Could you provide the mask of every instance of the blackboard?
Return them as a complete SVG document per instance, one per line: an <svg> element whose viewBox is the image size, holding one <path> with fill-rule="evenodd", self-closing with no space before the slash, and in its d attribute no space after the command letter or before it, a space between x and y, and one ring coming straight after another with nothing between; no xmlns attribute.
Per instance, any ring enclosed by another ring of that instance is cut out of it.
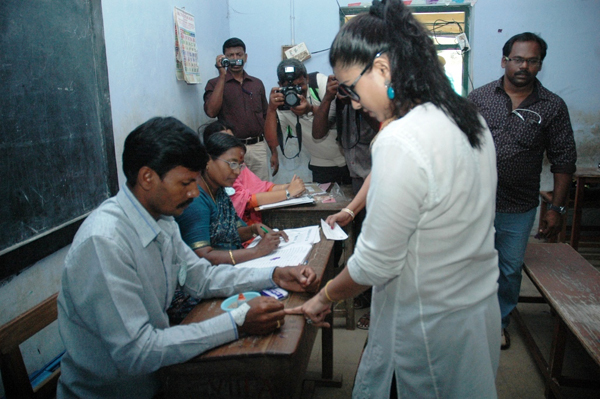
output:
<svg viewBox="0 0 600 399"><path fill-rule="evenodd" d="M117 191L117 182L101 4L101 0L3 0L0 4L0 180L0 280L13 274L71 242L74 233L86 215Z"/></svg>

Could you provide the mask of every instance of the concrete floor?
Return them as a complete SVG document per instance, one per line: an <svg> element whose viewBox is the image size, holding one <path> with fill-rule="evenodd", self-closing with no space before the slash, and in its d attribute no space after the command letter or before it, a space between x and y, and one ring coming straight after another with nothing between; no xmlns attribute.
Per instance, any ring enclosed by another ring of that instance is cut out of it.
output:
<svg viewBox="0 0 600 399"><path fill-rule="evenodd" d="M522 336L514 320L509 327L511 338L511 348L501 352L500 364L498 369L496 386L499 399L512 399L516 398L533 399L544 398L544 386L542 377L529 351L526 347ZM358 329L351 331L344 329L344 318L336 318L334 330L334 375L341 375L343 379L342 388L315 387L313 393L311 384L305 384L304 398L323 399L351 398L352 386L360 355L368 332ZM541 304L519 304L518 308L545 356L549 353L553 325L549 306ZM570 339L567 347L565 359L564 374L571 377L595 379L600 382L600 369L577 343ZM565 399L583 399L600 397L599 392L579 389L562 389ZM317 337L308 368L308 373L320 373L321 352L320 337ZM537 291L525 275L522 286L522 295L536 295ZM356 320L366 311L356 310Z"/></svg>

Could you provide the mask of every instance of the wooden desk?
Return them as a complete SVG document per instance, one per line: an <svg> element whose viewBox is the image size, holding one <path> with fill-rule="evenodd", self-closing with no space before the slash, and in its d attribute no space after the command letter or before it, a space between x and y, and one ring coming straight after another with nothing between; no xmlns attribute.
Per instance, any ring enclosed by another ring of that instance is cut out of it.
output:
<svg viewBox="0 0 600 399"><path fill-rule="evenodd" d="M204 353L185 363L166 367L160 371L166 397L193 397L246 398L299 398L305 373L317 332L317 328L306 324L305 319L302 315L287 315L283 326L272 334L264 336L247 336ZM326 240L321 232L321 242L314 245L309 257L309 263L323 282L332 277L333 270L332 241ZM223 313L220 306L224 299L201 301L184 320L183 324L202 321ZM325 328L322 332L322 379L331 381L333 377L333 330ZM291 293L285 301L285 308L299 306L314 295L306 293ZM329 314L329 323L333 319Z"/></svg>
<svg viewBox="0 0 600 399"><path fill-rule="evenodd" d="M341 189L346 199L332 203L326 203L318 202L315 204L276 208L262 211L263 224L273 228L284 229L297 228L312 225L320 225L320 221L348 206L354 197L351 185L342 185ZM356 240L355 223L352 222L342 228L348 234L348 238L344 242L344 264L346 264L354 250L354 244ZM336 316L342 316L346 318L346 330L355 330L353 297L345 301L345 309L340 312L335 312Z"/></svg>
<svg viewBox="0 0 600 399"><path fill-rule="evenodd" d="M570 242L571 247L577 250L579 245L581 226L581 220L584 197L584 188L587 183L600 183L600 169L596 168L577 168L577 170L573 175L576 182L576 190L574 202L573 218Z"/></svg>

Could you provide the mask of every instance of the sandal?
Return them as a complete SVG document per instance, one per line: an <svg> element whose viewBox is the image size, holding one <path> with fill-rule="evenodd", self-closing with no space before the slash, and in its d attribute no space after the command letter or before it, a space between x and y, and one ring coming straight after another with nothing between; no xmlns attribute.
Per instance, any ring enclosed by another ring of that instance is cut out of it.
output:
<svg viewBox="0 0 600 399"><path fill-rule="evenodd" d="M357 323L357 328L365 330L367 330L369 329L370 319L370 311L361 316L361 317Z"/></svg>

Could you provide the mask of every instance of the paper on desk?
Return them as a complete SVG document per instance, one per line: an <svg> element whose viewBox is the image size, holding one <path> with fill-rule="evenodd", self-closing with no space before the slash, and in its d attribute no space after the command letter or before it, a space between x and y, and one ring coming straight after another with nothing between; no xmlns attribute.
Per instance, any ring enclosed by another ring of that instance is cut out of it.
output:
<svg viewBox="0 0 600 399"><path fill-rule="evenodd" d="M302 204L314 204L315 202L313 198L309 196L303 196L298 198L294 198L274 203L262 205L255 208L256 211L262 210L284 207Z"/></svg>
<svg viewBox="0 0 600 399"><path fill-rule="evenodd" d="M288 237L288 241L286 243L281 237L279 248L293 245L304 244L317 244L320 240L319 226L309 226L301 228L289 229L284 230ZM258 236L246 247L251 248L257 245L260 241L262 237ZM277 228L272 230L277 231Z"/></svg>
<svg viewBox="0 0 600 399"><path fill-rule="evenodd" d="M289 229L283 230L287 234L289 239L286 243L282 237L278 249L266 256L246 262L238 263L236 267L253 267L257 268L264 267L274 267L295 266L303 263L310 252L312 245L320 241L319 226L309 226L304 228ZM247 248L255 247L261 239L259 235Z"/></svg>
<svg viewBox="0 0 600 399"><path fill-rule="evenodd" d="M286 246L277 249L277 250L266 256L249 261L236 264L236 267L265 268L270 267L277 267L294 266L302 264L306 259L312 248L312 244L298 244L294 245Z"/></svg>
<svg viewBox="0 0 600 399"><path fill-rule="evenodd" d="M348 238L348 236L343 230L337 223L334 224L334 228L332 230L331 228L322 218L321 221L321 225L323 232L325 236L328 240L344 240Z"/></svg>

